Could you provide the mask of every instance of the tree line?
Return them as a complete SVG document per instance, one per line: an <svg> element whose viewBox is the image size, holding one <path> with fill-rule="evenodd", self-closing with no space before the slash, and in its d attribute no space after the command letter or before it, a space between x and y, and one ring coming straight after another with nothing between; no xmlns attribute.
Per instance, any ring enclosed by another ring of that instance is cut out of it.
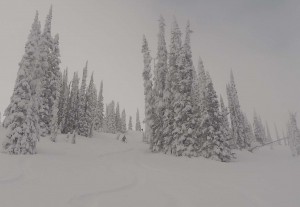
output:
<svg viewBox="0 0 300 207"><path fill-rule="evenodd" d="M268 122L264 125L259 115L254 111L254 119L252 124L242 109L239 101L237 89L234 78L233 72L230 73L230 80L226 87L228 107L225 106L222 96L218 97L214 87L212 79L209 73L204 67L203 60L199 57L197 67L194 66L191 47L191 35L192 31L189 22L187 22L184 40L182 37L182 33L175 18L172 23L171 28L169 48L168 51L165 39L165 21L162 15L159 19L158 36L156 57L152 58L145 34L143 37L142 49L144 68L143 72L145 103L145 127L144 140L150 144L150 150L153 152L161 152L175 155L176 156L201 156L212 159L226 162L232 160L235 156L232 149L249 150L256 146L261 146L272 141L269 129ZM275 125L277 136L278 134L277 129ZM279 135L276 139L280 140Z"/></svg>
<svg viewBox="0 0 300 207"><path fill-rule="evenodd" d="M93 72L91 75L89 84L87 86L88 61L84 66L82 75L81 84L79 85L80 79L77 72L74 73L71 81L68 80L68 69L64 69L63 74L60 69L60 62L59 35L57 34L53 37L51 33L52 13L52 6L46 18L44 29L41 32L41 25L37 11L25 46L25 52L19 64L19 68L13 92L8 107L5 109L3 126L8 129L6 136L2 145L5 152L13 154L32 154L36 153L36 145L41 136L50 136L51 141L55 142L59 133L67 134L72 133L87 137L92 137L94 130L111 133L124 132L127 130L126 123L126 113L124 108L121 116L118 102L116 108L113 100L106 108L106 114L104 114L103 93L103 82L101 81L100 88L98 94L94 81ZM137 125L136 130L141 130L138 112L137 113ZM130 116L129 123L129 129L132 130L132 119Z"/></svg>

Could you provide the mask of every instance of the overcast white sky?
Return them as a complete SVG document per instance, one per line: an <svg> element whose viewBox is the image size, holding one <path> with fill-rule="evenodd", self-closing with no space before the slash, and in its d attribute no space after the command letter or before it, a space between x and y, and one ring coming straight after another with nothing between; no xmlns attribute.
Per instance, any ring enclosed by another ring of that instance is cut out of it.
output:
<svg viewBox="0 0 300 207"><path fill-rule="evenodd" d="M229 79L229 71L233 69L242 108L252 121L253 110L255 109L268 122L273 132L273 123L276 122L280 131L285 125L289 111L300 112L300 22L300 1L258 0L201 1L175 0L156 1L136 0L113 0L109 1L93 0L59 0L55 1L28 0L24 1L8 0L0 0L0 110L2 114L8 104L13 89L19 62L24 52L24 47L36 10L39 10L42 27L51 3L53 7L53 17L52 32L60 34L61 66L63 70L67 65L71 74L78 70L80 75L86 60L89 61L89 76L93 70L98 88L102 79L104 83L104 100L106 104L112 100L119 101L121 109L125 107L128 115L132 115L135 125L135 112L139 107L142 121L144 114L144 102L142 77L143 63L141 51L142 35L145 34L148 39L153 57L156 56L158 24L159 15L162 14L166 20L166 39L169 37L171 21L175 15L183 32L186 21L190 20L193 31L192 38L192 45L194 64L196 65L199 55L203 59L205 68L210 71L217 92L225 97L225 86Z"/></svg>

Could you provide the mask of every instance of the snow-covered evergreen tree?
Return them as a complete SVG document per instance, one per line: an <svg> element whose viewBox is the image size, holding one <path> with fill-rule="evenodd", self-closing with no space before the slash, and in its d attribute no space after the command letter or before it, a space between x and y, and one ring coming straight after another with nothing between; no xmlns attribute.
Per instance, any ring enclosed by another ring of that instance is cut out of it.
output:
<svg viewBox="0 0 300 207"><path fill-rule="evenodd" d="M87 137L91 137L93 136L94 122L96 116L97 102L97 93L96 88L94 82L93 75L92 73L90 81L89 86L86 93L86 126L89 126L84 130L83 131L83 135Z"/></svg>
<svg viewBox="0 0 300 207"><path fill-rule="evenodd" d="M228 118L229 113L227 108L224 103L222 96L220 96L220 110L222 117L222 127L224 131L224 136L226 141L227 140L230 146L232 140L230 132L230 127L229 123Z"/></svg>
<svg viewBox="0 0 300 207"><path fill-rule="evenodd" d="M30 84L32 96L33 94L34 96L37 83L35 79L36 69L38 61L38 57L39 51L38 47L40 39L41 31L41 26L38 17L39 15L37 11L36 12L35 17L27 41L25 45L25 53L24 57L28 63L26 63L26 69L31 77ZM4 116L7 117L9 116L11 111L10 108L10 104L15 104L11 102L7 108L4 112ZM17 86L17 82L15 82L14 91L16 87ZM22 59L21 62L23 61Z"/></svg>
<svg viewBox="0 0 300 207"><path fill-rule="evenodd" d="M229 109L231 122L232 134L235 147L239 149L243 149L247 148L247 143L250 141L248 141L246 136L244 123L243 119L244 119L241 109L238 97L236 86L234 79L234 77L232 72L231 70L230 77L230 82L227 86L227 92Z"/></svg>
<svg viewBox="0 0 300 207"><path fill-rule="evenodd" d="M62 120L60 124L60 126L61 132L65 134L69 132L68 123L69 123L70 113L70 92L71 84L68 84L65 91L64 90L65 96L64 94L65 98L63 108L63 113Z"/></svg>
<svg viewBox="0 0 300 207"><path fill-rule="evenodd" d="M51 93L52 104L51 111L51 120L50 127L51 139L54 143L55 142L59 127L58 124L58 109L60 90L61 86L60 84L61 78L61 74L59 65L61 61L60 60L59 39L59 37L57 33L53 41L52 52L50 55L50 69L52 73L52 79L50 82L51 86L50 89L52 90Z"/></svg>
<svg viewBox="0 0 300 207"><path fill-rule="evenodd" d="M242 125L244 129L245 137L245 147L246 149L250 149L258 144L256 143L255 138L255 137L252 126L245 113L242 113L242 118L243 116L242 121L243 121Z"/></svg>
<svg viewBox="0 0 300 207"><path fill-rule="evenodd" d="M193 69L193 77L192 92L192 96L193 110L194 116L196 123L197 126L201 125L201 119L202 115L204 112L204 97L206 82L206 76L202 59L200 56L198 62L197 71ZM198 136L199 134L199 130L201 131L201 129L198 130L196 128L196 135ZM201 138L199 137L197 138L197 142L200 143L201 142Z"/></svg>
<svg viewBox="0 0 300 207"><path fill-rule="evenodd" d="M137 131L141 131L141 125L139 115L139 111L137 108L136 117L136 121L135 130Z"/></svg>
<svg viewBox="0 0 300 207"><path fill-rule="evenodd" d="M97 103L97 110L96 115L97 113L95 120L95 125L94 129L98 131L103 128L103 121L104 117L103 110L104 112L103 96L103 81L101 81L100 89L99 91Z"/></svg>
<svg viewBox="0 0 300 207"><path fill-rule="evenodd" d="M163 96L163 111L164 111L162 119L162 131L161 133L162 139L158 144L157 146L162 146L165 153L171 153L171 150L172 136L174 117L173 109L171 106L171 104L174 98L173 96L172 89L171 75L170 71L167 72L165 88ZM161 148L157 147L156 150L157 151Z"/></svg>
<svg viewBox="0 0 300 207"><path fill-rule="evenodd" d="M116 120L115 116L116 118L115 106L115 102L113 101L108 105L107 122L108 133L111 133L115 134L116 132Z"/></svg>
<svg viewBox="0 0 300 207"><path fill-rule="evenodd" d="M107 133L108 131L108 106L106 103L106 112L104 117L103 118L103 127L102 131Z"/></svg>
<svg viewBox="0 0 300 207"><path fill-rule="evenodd" d="M67 132L73 133L73 131L78 131L77 127L78 123L78 116L79 98L79 79L78 74L79 73L75 72L72 79L70 95L68 99L68 103L66 111L67 113L67 117L65 125L65 133L69 133Z"/></svg>
<svg viewBox="0 0 300 207"><path fill-rule="evenodd" d="M47 15L43 33L42 32L41 38L39 44L39 66L40 66L38 70L41 71L42 76L41 77L40 91L39 98L40 96L39 113L39 118L41 134L44 136L50 133L50 125L53 115L53 111L56 106L54 103L56 99L58 99L59 84L56 84L60 78L60 70L59 66L60 62L59 41L58 35L55 36L55 38L52 38L51 33L52 9L51 7L48 15Z"/></svg>
<svg viewBox="0 0 300 207"><path fill-rule="evenodd" d="M121 124L121 118L119 104L117 101L116 110L115 118L116 120L115 119L116 127L116 132L120 132L122 131Z"/></svg>
<svg viewBox="0 0 300 207"><path fill-rule="evenodd" d="M27 46L31 45L32 51L31 51L33 58L34 61L32 63L31 75L32 79L30 84L31 86L31 92L37 104L38 104L38 100L37 97L39 92L40 86L40 82L41 76L38 69L40 64L39 63L39 55L40 51L39 50L39 46L41 38L41 25L39 20L38 19L38 12L36 12L36 14L34 22L32 26L31 32L29 36L30 37L30 41L28 41Z"/></svg>
<svg viewBox="0 0 300 207"><path fill-rule="evenodd" d="M68 90L68 68L66 68L63 73L61 87L60 86L60 91L58 107L58 124L60 128L61 132L63 130L62 126L63 128L64 123L62 123L62 121L64 118L66 114L65 113L64 107L66 102L67 102L68 96L69 95Z"/></svg>
<svg viewBox="0 0 300 207"><path fill-rule="evenodd" d="M199 154L199 150L204 143L205 139L202 136L202 122L204 119L206 113L205 100L206 89L207 81L206 71L205 71L203 62L201 58L202 57L199 57L196 75L196 78L195 76L193 80L197 82L193 84L193 88L192 95L195 97L192 97L193 104L193 108L196 125L195 129L196 139L196 146L198 153L196 154Z"/></svg>
<svg viewBox="0 0 300 207"><path fill-rule="evenodd" d="M89 127L86 122L86 84L87 72L88 62L86 62L86 64L83 70L82 80L79 93L79 97L78 116L78 134L83 136L87 136L87 130Z"/></svg>
<svg viewBox="0 0 300 207"><path fill-rule="evenodd" d="M126 120L126 114L125 109L123 109L121 117L121 130L122 128L121 132L124 133L127 131Z"/></svg>
<svg viewBox="0 0 300 207"><path fill-rule="evenodd" d="M109 133L113 133L113 134L117 132L116 127L116 118L115 103L116 102L112 101L107 105L106 106L106 114L104 120L103 128L104 132Z"/></svg>
<svg viewBox="0 0 300 207"><path fill-rule="evenodd" d="M174 119L175 111L174 113L175 91L176 86L179 81L179 73L178 60L182 46L181 33L176 19L174 18L171 29L170 46L168 60L169 61L168 66L168 70L166 76L165 88L163 96L163 107L164 115L163 113L162 134L163 139L162 141L163 149L165 153L169 153L174 154L172 150L172 144L174 140L173 134L174 128Z"/></svg>
<svg viewBox="0 0 300 207"><path fill-rule="evenodd" d="M133 130L132 117L132 116L129 117L128 130Z"/></svg>
<svg viewBox="0 0 300 207"><path fill-rule="evenodd" d="M208 72L206 74L206 84L204 96L204 111L202 119L200 128L202 129L201 134L202 140L203 138L203 143L200 149L201 156L208 158L221 161L226 162L230 161L235 155L232 153L228 142L226 136L225 128L221 127L223 126L222 122L223 116L219 109L219 105L216 93L214 89L212 81Z"/></svg>
<svg viewBox="0 0 300 207"><path fill-rule="evenodd" d="M58 125L58 99L56 99L53 104L52 115L52 117L50 127L50 139L52 142L56 142L56 138L58 133L59 126Z"/></svg>
<svg viewBox="0 0 300 207"><path fill-rule="evenodd" d="M158 123L156 123L154 127L154 122L153 118L157 116L155 113L155 105L154 107L155 101L154 92L152 88L152 82L151 77L152 79L151 68L151 60L152 60L148 46L148 43L145 36L143 36L143 40L142 51L144 59L144 68L143 73L144 85L145 107L145 132L143 138L145 142L150 142L150 148L153 152L153 149L157 142L157 137L152 137L152 136L155 131L158 133ZM158 71L156 71L156 73L155 77L158 77ZM159 117L157 117L157 122L159 122ZM157 97L157 101L159 99L158 95ZM157 70L159 70L158 67ZM159 107L158 105L157 108Z"/></svg>
<svg viewBox="0 0 300 207"><path fill-rule="evenodd" d="M175 116L174 117L174 129L172 133L173 137L172 148L172 153L178 156L185 155L190 156L195 155L194 149L193 147L195 142L194 131L193 131L195 123L193 111L192 94L193 68L192 55L190 45L190 34L191 32L189 22L186 28L186 35L184 45L181 49L176 63L178 67L176 68L178 69L177 74L178 74L177 81L174 82L173 88L174 100L172 106L174 109Z"/></svg>
<svg viewBox="0 0 300 207"><path fill-rule="evenodd" d="M163 146L163 118L166 108L163 103L163 99L164 91L166 87L166 79L168 67L167 62L167 51L165 37L165 22L164 18L160 15L159 22L159 29L158 36L157 53L154 74L154 85L152 89L151 75L150 70L151 59L149 51L147 42L145 40L144 42L142 51L144 55L144 74L143 72L144 80L144 87L145 101L146 105L145 108L146 112L145 121L145 141L150 142L150 149L153 151L158 151L162 150ZM151 130L148 129L151 128Z"/></svg>
<svg viewBox="0 0 300 207"><path fill-rule="evenodd" d="M261 145L262 145L266 143L266 137L265 130L260 117L259 117L255 111L254 112L254 116L253 129L256 142L257 142Z"/></svg>
<svg viewBox="0 0 300 207"><path fill-rule="evenodd" d="M287 126L287 132L288 144L291 150L293 156L297 156L300 155L300 131L297 125L296 114L290 112L289 119Z"/></svg>
<svg viewBox="0 0 300 207"><path fill-rule="evenodd" d="M32 83L34 73L37 61L37 53L38 47L37 42L40 26L38 19L38 14L37 12L25 47L25 53L22 58L21 62L19 64L19 68L14 88L13 94L10 100L10 103L5 112L6 116L4 122L4 127L8 128L6 136L2 144L4 151L13 154L32 154L36 153L36 144L39 138L38 122L37 111L37 105L36 100L33 95L32 89L35 87Z"/></svg>
<svg viewBox="0 0 300 207"><path fill-rule="evenodd" d="M165 89L166 76L167 72L167 51L165 37L165 22L164 18L160 15L159 22L158 43L157 48L157 52L155 68L154 88L156 95L160 101L162 101L164 89ZM150 54L145 54L149 52L148 45L144 36L144 43L143 45L144 55L146 55L149 57L144 57L148 64L145 64L145 67L149 64L148 68L149 66L150 68L151 59ZM144 70L149 70L151 69L146 69L146 68Z"/></svg>

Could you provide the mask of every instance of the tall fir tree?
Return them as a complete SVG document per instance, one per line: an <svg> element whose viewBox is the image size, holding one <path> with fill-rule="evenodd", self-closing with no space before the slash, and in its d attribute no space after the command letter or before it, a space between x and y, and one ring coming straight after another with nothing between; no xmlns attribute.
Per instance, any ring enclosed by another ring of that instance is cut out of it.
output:
<svg viewBox="0 0 300 207"><path fill-rule="evenodd" d="M162 127L163 147L164 152L174 154L172 146L174 139L173 133L174 129L174 114L175 114L173 106L174 107L176 86L178 86L179 78L179 73L178 60L182 46L181 33L176 19L174 18L171 29L170 46L168 60L169 61L168 66L168 71L167 71L165 87L163 98L163 104L164 110Z"/></svg>
<svg viewBox="0 0 300 207"><path fill-rule="evenodd" d="M203 62L200 56L199 59L197 71L197 75L199 91L197 96L198 98L199 110L200 112L203 111L204 103L204 98L206 83L206 71L205 71Z"/></svg>
<svg viewBox="0 0 300 207"><path fill-rule="evenodd" d="M206 139L202 136L202 132L203 130L201 126L202 126L202 121L204 120L206 112L206 105L205 98L207 82L208 78L207 76L207 72L205 71L203 62L201 58L202 57L199 57L197 70L196 74L196 78L193 80L198 82L194 84L194 88L193 95L195 96L193 101L194 103L194 112L196 124L195 130L196 136L196 138L195 143L196 141L197 154L199 155L201 147L204 143Z"/></svg>
<svg viewBox="0 0 300 207"><path fill-rule="evenodd" d="M247 140L243 118L244 118L241 109L238 97L236 86L234 79L234 77L232 72L231 70L230 77L230 82L227 86L227 94L228 98L230 115L232 132L235 148L240 149L246 149L247 147Z"/></svg>
<svg viewBox="0 0 300 207"><path fill-rule="evenodd" d="M137 131L141 131L141 125L139 115L139 111L137 108L136 117L136 121L135 130Z"/></svg>
<svg viewBox="0 0 300 207"><path fill-rule="evenodd" d="M97 102L97 93L96 88L94 82L93 75L92 73L90 81L89 86L86 93L86 126L88 126L84 131L84 135L90 137L92 137L93 136L94 122L96 116Z"/></svg>
<svg viewBox="0 0 300 207"><path fill-rule="evenodd" d="M245 113L242 113L242 125L244 129L245 139L245 145L246 149L252 149L252 147L256 146L255 137L252 126Z"/></svg>
<svg viewBox="0 0 300 207"><path fill-rule="evenodd" d="M165 22L164 18L160 15L159 22L159 29L158 36L157 53L154 74L154 85L150 90L150 85L152 85L151 78L150 67L151 59L149 51L147 42L145 40L143 45L144 61L144 72L143 74L144 78L145 98L146 104L145 108L146 112L145 135L146 141L150 142L150 149L153 151L158 151L162 150L163 140L163 116L165 112L165 107L163 103L163 97L166 86L166 79L168 67L167 62L167 51L165 37ZM151 128L151 130L148 129Z"/></svg>
<svg viewBox="0 0 300 207"><path fill-rule="evenodd" d="M126 114L125 109L123 109L121 117L121 132L124 133L127 131L126 120Z"/></svg>
<svg viewBox="0 0 300 207"><path fill-rule="evenodd" d="M40 42L39 43L39 65L42 76L41 75L40 91L39 98L40 96L39 107L39 120L42 137L50 133L50 126L53 115L53 110L58 110L54 108L57 107L54 103L58 97L58 90L59 90L57 82L60 77L60 70L59 66L60 62L59 41L58 35L55 36L55 38L52 38L51 33L52 11L52 7L51 5L48 15L47 15L43 33L42 33Z"/></svg>
<svg viewBox="0 0 300 207"><path fill-rule="evenodd" d="M255 110L254 112L254 117L253 128L255 139L258 144L262 145L266 143L266 137L263 125L261 119L257 114Z"/></svg>
<svg viewBox="0 0 300 207"><path fill-rule="evenodd" d="M222 96L220 96L220 109L222 121L222 125L224 132L224 137L227 142L228 140L228 144L231 145L232 137L231 139L229 120L228 122L228 117L229 113L227 108L224 103Z"/></svg>
<svg viewBox="0 0 300 207"><path fill-rule="evenodd" d="M204 96L205 88L206 76L202 59L199 57L197 69L197 72L194 68L193 73L193 79L191 97L192 95L193 110L194 118L197 126L201 125L201 121L202 113L204 113ZM199 128L195 127L196 140L197 144L201 143L201 138L198 133L202 130Z"/></svg>
<svg viewBox="0 0 300 207"><path fill-rule="evenodd" d="M34 87L36 87L32 83L34 71L36 70L38 45L36 44L38 43L40 24L38 18L38 13L36 13L25 48L25 52L20 63L14 88L13 94L10 100L10 103L5 112L4 127L8 128L6 136L2 144L4 151L13 154L32 154L36 153L36 144L39 138L38 121L37 112L38 114L36 100L33 95Z"/></svg>
<svg viewBox="0 0 300 207"><path fill-rule="evenodd" d="M54 100L52 112L52 116L50 126L50 139L52 142L56 142L56 140L59 128L58 123L58 99Z"/></svg>
<svg viewBox="0 0 300 207"><path fill-rule="evenodd" d="M121 124L121 118L119 104L117 101L116 110L115 120L116 119L115 121L116 125L116 132L120 132L122 131Z"/></svg>
<svg viewBox="0 0 300 207"><path fill-rule="evenodd" d="M37 87L38 78L36 77L37 67L37 66L39 62L38 57L39 59L39 45L41 33L41 27L39 19L39 15L37 11L36 12L34 20L34 21L31 27L30 33L28 37L27 41L25 45L25 52L24 56L19 64L19 65L22 63L23 59L26 59L26 69L31 77L30 83L31 93L31 94L35 96L35 91ZM7 117L10 115L11 109L10 111L11 107L10 104L14 104L11 101L9 105L7 108L4 112L4 116ZM14 91L17 86L17 80L15 83L14 89Z"/></svg>
<svg viewBox="0 0 300 207"><path fill-rule="evenodd" d="M58 109L60 91L61 85L60 83L61 79L61 74L59 64L61 63L60 58L59 41L59 37L57 33L53 41L52 52L50 56L50 67L52 74L52 81L50 81L51 86L50 88L52 91L51 97L52 101L51 114L51 121L50 126L51 140L55 142L57 135L59 127L58 124L58 115L59 107Z"/></svg>
<svg viewBox="0 0 300 207"><path fill-rule="evenodd" d="M70 92L71 84L68 83L68 84L65 91L64 90L65 95L64 93L65 98L63 107L63 111L62 120L60 124L60 126L61 132L65 134L69 132L68 123L69 123L70 115Z"/></svg>
<svg viewBox="0 0 300 207"><path fill-rule="evenodd" d="M174 141L172 143L172 153L178 156L185 155L190 156L195 155L194 149L193 147L195 142L194 131L193 131L195 123L193 112L192 95L193 68L192 55L190 45L190 35L191 31L189 21L186 28L186 35L184 44L180 51L179 55L176 62L178 71L177 70L178 77L173 86L174 100L172 106L174 109L175 116L174 117L174 129L172 133Z"/></svg>
<svg viewBox="0 0 300 207"><path fill-rule="evenodd" d="M226 162L230 161L234 156L234 155L231 151L230 147L225 135L225 130L222 126L222 120L223 116L219 110L219 105L216 93L214 89L212 81L208 72L206 74L206 84L204 96L204 111L202 119L200 128L202 129L201 136L203 140L203 144L201 145L200 152L202 156L212 159L221 161Z"/></svg>
<svg viewBox="0 0 300 207"><path fill-rule="evenodd" d="M79 79L78 74L76 71L73 75L73 79L72 80L70 93L68 101L68 105L67 114L68 117L65 128L66 133L73 133L75 129L76 133L78 130L78 116L79 98Z"/></svg>
<svg viewBox="0 0 300 207"><path fill-rule="evenodd" d="M108 131L106 132L115 134L117 132L116 129L116 116L115 107L115 103L113 100L107 107L107 127Z"/></svg>
<svg viewBox="0 0 300 207"><path fill-rule="evenodd" d="M172 89L171 74L169 70L166 77L166 83L164 92L163 97L163 111L164 111L162 119L162 129L161 136L162 140L160 142L158 146L162 146L164 154L165 153L171 153L171 144L173 140L172 137L173 126L174 118L173 107L172 109L171 104L174 98L173 96ZM161 149L157 146L156 150L151 149L153 150L151 151L158 151Z"/></svg>
<svg viewBox="0 0 300 207"><path fill-rule="evenodd" d="M58 124L61 130L62 130L62 123L61 123L65 115L64 105L68 98L67 96L68 84L68 68L66 68L63 73L61 85L60 90L59 100L58 105Z"/></svg>
<svg viewBox="0 0 300 207"><path fill-rule="evenodd" d="M133 130L132 117L132 116L129 117L128 130Z"/></svg>
<svg viewBox="0 0 300 207"><path fill-rule="evenodd" d="M164 18L160 15L159 22L158 42L157 49L157 54L156 59L157 61L155 65L155 73L154 88L156 95L160 101L161 102L163 97L163 93L165 88L167 69L167 51L165 37L165 22ZM144 44L145 48L143 47L144 52L142 53L148 53L149 49L148 48L148 44L144 36ZM150 54L147 54L148 58L147 56L146 58L148 62L145 67L149 64L149 68L150 66L151 59Z"/></svg>
<svg viewBox="0 0 300 207"><path fill-rule="evenodd" d="M99 131L99 130L103 128L103 121L104 117L103 110L104 112L103 96L103 81L101 81L100 88L98 96L97 105L97 109L95 123L95 130Z"/></svg>
<svg viewBox="0 0 300 207"><path fill-rule="evenodd" d="M153 113L155 113L155 105L154 107L155 101L154 92L152 86L152 82L151 77L152 79L151 68L151 60L152 60L148 46L148 43L145 36L143 36L143 41L142 50L144 61L144 68L143 73L144 85L145 107L145 132L143 138L145 142L149 142L150 144L150 149L153 151L157 143L157 136L153 137L154 132L158 129L156 124L154 127L154 120L152 119L158 115ZM156 71L156 73L155 77L158 77L158 71ZM156 121L159 122L158 118Z"/></svg>
<svg viewBox="0 0 300 207"><path fill-rule="evenodd" d="M82 80L79 93L79 97L78 116L78 134L84 136L86 135L86 130L88 127L86 121L86 83L87 73L88 61L86 61L86 64L83 70Z"/></svg>
<svg viewBox="0 0 300 207"><path fill-rule="evenodd" d="M108 132L108 106L106 103L106 111L105 109L106 112L104 117L103 118L103 124L102 131L106 133Z"/></svg>

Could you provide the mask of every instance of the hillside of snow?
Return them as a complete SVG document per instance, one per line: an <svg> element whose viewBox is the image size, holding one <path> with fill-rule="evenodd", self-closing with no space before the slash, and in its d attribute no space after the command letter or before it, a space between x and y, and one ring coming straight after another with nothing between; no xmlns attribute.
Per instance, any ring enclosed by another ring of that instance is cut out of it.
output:
<svg viewBox="0 0 300 207"><path fill-rule="evenodd" d="M115 207L119 206L126 207L161 207L165 206L176 207L202 206L207 207L294 207L300 206L300 158L293 158L287 146L276 146L273 151L267 147L261 149L253 154L248 152L238 152L236 160L230 163L223 163L201 158L176 157L167 155L150 153L146 144L142 142L142 135L138 132L127 132L128 143L123 143L117 139L117 135L100 133L91 138L77 137L76 144L67 143L66 135L60 135L57 143L52 143L46 138L42 138L38 145L38 155L11 155L0 153L0 206L7 207L80 207ZM1 142L5 134L4 129L1 128Z"/></svg>

